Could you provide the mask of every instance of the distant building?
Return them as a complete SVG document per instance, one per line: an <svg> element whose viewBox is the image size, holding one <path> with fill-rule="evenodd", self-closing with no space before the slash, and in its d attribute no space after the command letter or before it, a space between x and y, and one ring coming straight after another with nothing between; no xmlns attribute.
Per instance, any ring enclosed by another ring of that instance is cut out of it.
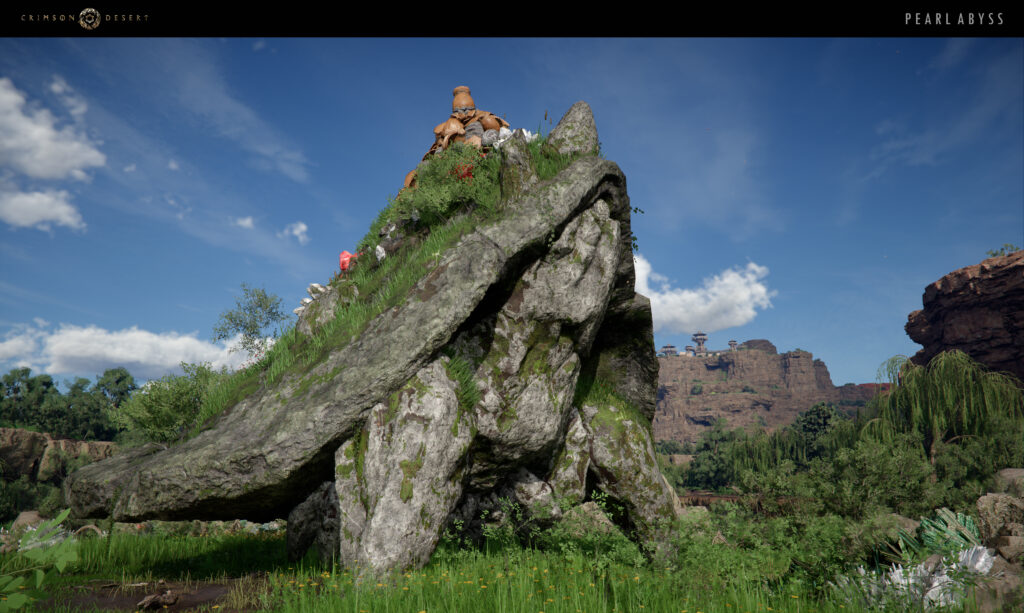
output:
<svg viewBox="0 0 1024 613"><path fill-rule="evenodd" d="M657 351L658 357L663 357L680 355L675 346L670 344L667 344Z"/></svg>
<svg viewBox="0 0 1024 613"><path fill-rule="evenodd" d="M690 345L685 346L684 351L679 352L674 345L668 344L664 346L655 353L659 357L679 356L702 357L712 357L720 355L729 351L737 351L738 342L734 340L729 341L729 349L715 350L710 350L705 347L705 343L708 339L708 335L699 331L692 335L691 340L696 343L696 346Z"/></svg>

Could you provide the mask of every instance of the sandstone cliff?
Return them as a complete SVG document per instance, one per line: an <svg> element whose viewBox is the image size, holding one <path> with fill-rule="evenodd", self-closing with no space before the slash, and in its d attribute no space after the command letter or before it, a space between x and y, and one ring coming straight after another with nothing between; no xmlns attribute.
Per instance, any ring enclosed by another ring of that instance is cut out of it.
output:
<svg viewBox="0 0 1024 613"><path fill-rule="evenodd" d="M113 442L97 441L81 441L66 439L55 439L49 434L14 428L0 428L0 471L4 480L10 481L18 479L22 475L28 476L32 481L48 481L61 477L68 461L84 456L90 461L97 461L110 457L116 450L116 446Z"/></svg>
<svg viewBox="0 0 1024 613"><path fill-rule="evenodd" d="M629 201L619 166L594 156L598 140L589 106L581 102L573 106L549 137L550 150L586 153L550 180L537 181L524 138L513 138L503 149L499 216L473 222L457 242L424 260L423 275L397 305L385 309L351 338L320 333L333 322L314 301L303 314L309 334L274 346L302 348L335 339L322 353L294 360L277 379L265 373L264 382L195 437L169 448L149 444L79 470L64 485L76 517L112 515L116 520L167 519L245 519L263 521L287 514L289 556L300 558L311 545L342 564L380 570L422 565L428 560L443 530L455 519L478 521L485 510L493 517L503 496L517 503L540 523L602 491L624 508L623 525L641 539L654 542L658 524L681 513L678 499L657 467L651 433L658 373L649 300L635 293ZM372 305L371 292L345 293L345 281L336 280L322 298L335 297L331 313ZM387 270L403 252L388 253L378 270ZM402 248L437 249L421 237Z"/></svg>
<svg viewBox="0 0 1024 613"><path fill-rule="evenodd" d="M808 352L799 350L778 354L774 345L767 340L755 339L739 345L735 351L726 351L710 357L672 356L659 358L660 365L658 399L653 425L656 440L671 440L696 443L701 433L711 427L720 418L726 419L730 428L745 427L762 427L770 431L793 423L799 414L819 402L830 402L850 411L869 400L875 393L874 386L834 386L826 365Z"/></svg>
<svg viewBox="0 0 1024 613"><path fill-rule="evenodd" d="M910 314L905 329L910 338L924 347L910 359L917 365L926 365L937 353L957 348L993 370L1009 372L1024 381L1024 249L1004 256L989 258L978 264L959 269L946 275L926 288L923 297L923 308Z"/></svg>

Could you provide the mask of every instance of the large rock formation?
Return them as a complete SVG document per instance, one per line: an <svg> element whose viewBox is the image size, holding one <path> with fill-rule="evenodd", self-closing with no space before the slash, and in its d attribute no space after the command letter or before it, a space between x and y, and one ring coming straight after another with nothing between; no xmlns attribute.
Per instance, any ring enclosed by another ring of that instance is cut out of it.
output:
<svg viewBox="0 0 1024 613"><path fill-rule="evenodd" d="M696 443L701 433L713 426L718 419L725 419L730 428L760 427L770 431L793 423L801 412L806 411L819 402L831 402L851 412L871 399L877 391L875 386L847 385L835 387L825 364L806 351L799 350L778 354L774 345L767 340L755 339L741 344L733 351L725 351L707 357L683 355L661 357L656 410L653 425L656 440L674 440L681 443Z"/></svg>
<svg viewBox="0 0 1024 613"><path fill-rule="evenodd" d="M66 439L55 439L49 434L14 428L0 428L0 471L4 480L13 481L24 475L33 481L50 481L60 477L70 461L83 457L92 462L107 458L114 454L116 447L115 443L100 441L81 441Z"/></svg>
<svg viewBox="0 0 1024 613"><path fill-rule="evenodd" d="M910 338L924 347L910 359L914 364L925 365L941 351L958 349L993 370L1009 372L1024 381L1024 249L1004 256L989 258L978 264L962 268L946 275L926 288L923 297L923 309L910 313L905 329Z"/></svg>
<svg viewBox="0 0 1024 613"><path fill-rule="evenodd" d="M337 555L341 562L379 570L419 565L427 561L446 525L456 519L477 520L482 510L498 511L504 497L538 521L552 520L599 488L626 510L619 523L644 539L654 538L660 522L680 513L679 501L657 468L650 432L657 375L649 300L635 293L629 205L624 176L616 164L591 156L582 157L549 181L536 181L525 142L520 136L503 145L503 214L478 226L439 256L402 303L374 318L362 333L343 346L334 347L306 372L285 373L278 383L258 389L227 410L207 430L176 446L147 445L82 469L69 477L64 488L76 516L113 516L115 520L172 519L245 519L263 521L289 515L289 553L295 558L315 543L323 556ZM577 103L550 136L555 143L596 143L593 117L586 103Z"/></svg>

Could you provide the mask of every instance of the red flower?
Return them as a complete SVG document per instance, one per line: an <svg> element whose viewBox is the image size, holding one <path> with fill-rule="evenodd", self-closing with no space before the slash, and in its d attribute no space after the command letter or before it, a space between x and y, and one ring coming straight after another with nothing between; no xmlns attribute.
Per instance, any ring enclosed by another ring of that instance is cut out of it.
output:
<svg viewBox="0 0 1024 613"><path fill-rule="evenodd" d="M467 164L459 164L450 173L460 180L466 180L471 183L473 178L472 169L473 171L473 165Z"/></svg>

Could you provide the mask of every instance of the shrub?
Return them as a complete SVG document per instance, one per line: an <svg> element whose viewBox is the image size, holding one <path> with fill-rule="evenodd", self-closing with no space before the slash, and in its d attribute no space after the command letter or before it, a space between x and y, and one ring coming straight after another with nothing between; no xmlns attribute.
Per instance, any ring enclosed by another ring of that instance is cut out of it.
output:
<svg viewBox="0 0 1024 613"><path fill-rule="evenodd" d="M1000 248L996 250L990 250L985 253L990 257L1004 256L1018 251L1022 248L1013 244L1007 243Z"/></svg>
<svg viewBox="0 0 1024 613"><path fill-rule="evenodd" d="M921 449L919 436L904 433L887 442L868 439L859 441L851 448L840 449L831 460L816 459L811 466L811 474L817 483L818 494L831 512L856 519L862 519L883 510L892 510L906 516L918 516L928 513L943 500L947 485L931 481L932 470Z"/></svg>
<svg viewBox="0 0 1024 613"><path fill-rule="evenodd" d="M111 413L111 417L120 427L140 433L144 440L159 442L174 442L190 428L196 424L204 398L214 383L227 375L225 370L220 373L211 370L208 364L193 364L181 363L184 375L169 375L151 382L133 394L128 401Z"/></svg>

